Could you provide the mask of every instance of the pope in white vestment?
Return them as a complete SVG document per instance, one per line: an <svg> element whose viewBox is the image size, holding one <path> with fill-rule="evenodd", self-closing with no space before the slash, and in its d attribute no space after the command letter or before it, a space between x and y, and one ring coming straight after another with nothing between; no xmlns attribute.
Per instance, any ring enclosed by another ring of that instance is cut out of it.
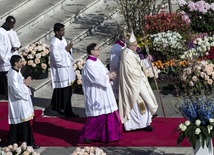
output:
<svg viewBox="0 0 214 155"><path fill-rule="evenodd" d="M140 58L138 54L135 52L137 48L137 43L132 31L131 39L130 37L130 42L128 45L129 48L124 49L122 52L120 64L120 73L119 96L119 112L121 119L124 124L125 130L129 131L132 130L145 128L149 126L152 121L152 116L156 111L158 107L158 105L155 97L149 83L147 78L144 74L143 70L142 69L142 63ZM152 130L151 126L150 129Z"/></svg>

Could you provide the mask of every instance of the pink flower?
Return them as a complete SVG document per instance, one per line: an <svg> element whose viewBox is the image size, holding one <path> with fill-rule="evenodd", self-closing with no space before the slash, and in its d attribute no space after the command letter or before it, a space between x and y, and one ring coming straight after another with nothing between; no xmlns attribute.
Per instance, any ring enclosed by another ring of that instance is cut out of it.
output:
<svg viewBox="0 0 214 155"><path fill-rule="evenodd" d="M36 58L35 61L36 64L39 64L40 63L40 59Z"/></svg>
<svg viewBox="0 0 214 155"><path fill-rule="evenodd" d="M187 4L185 0L179 0L178 3L180 7L181 7Z"/></svg>
<svg viewBox="0 0 214 155"><path fill-rule="evenodd" d="M195 83L198 79L196 76L193 76L192 79Z"/></svg>
<svg viewBox="0 0 214 155"><path fill-rule="evenodd" d="M195 86L194 85L193 81L189 81L189 85L191 86Z"/></svg>
<svg viewBox="0 0 214 155"><path fill-rule="evenodd" d="M214 80L210 79L206 82L210 85L212 85L213 81Z"/></svg>
<svg viewBox="0 0 214 155"><path fill-rule="evenodd" d="M33 62L34 64L33 60L29 60L27 64L30 66L32 66Z"/></svg>
<svg viewBox="0 0 214 155"><path fill-rule="evenodd" d="M42 69L46 70L45 69L47 68L47 64L43 63L41 65Z"/></svg>

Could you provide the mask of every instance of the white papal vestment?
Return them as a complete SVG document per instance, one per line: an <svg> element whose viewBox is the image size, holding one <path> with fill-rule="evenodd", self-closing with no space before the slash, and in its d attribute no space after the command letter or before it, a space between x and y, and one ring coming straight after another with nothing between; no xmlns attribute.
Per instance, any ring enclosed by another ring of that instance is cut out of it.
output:
<svg viewBox="0 0 214 155"><path fill-rule="evenodd" d="M147 78L144 74L142 68L141 61L139 55L130 50L131 49L126 48L126 49L122 51L120 67L120 73L119 96L119 112L121 119L124 124L126 130L132 130L146 127L146 126L150 125L151 121L152 114L156 112L158 105L155 97L149 83Z"/></svg>

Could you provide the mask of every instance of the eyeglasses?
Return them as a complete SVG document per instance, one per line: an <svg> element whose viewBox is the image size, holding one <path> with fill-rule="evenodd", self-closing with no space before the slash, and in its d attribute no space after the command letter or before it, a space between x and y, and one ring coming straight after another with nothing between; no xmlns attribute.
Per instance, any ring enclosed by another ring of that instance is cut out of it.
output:
<svg viewBox="0 0 214 155"><path fill-rule="evenodd" d="M136 44L134 45L129 45L132 46L139 46Z"/></svg>

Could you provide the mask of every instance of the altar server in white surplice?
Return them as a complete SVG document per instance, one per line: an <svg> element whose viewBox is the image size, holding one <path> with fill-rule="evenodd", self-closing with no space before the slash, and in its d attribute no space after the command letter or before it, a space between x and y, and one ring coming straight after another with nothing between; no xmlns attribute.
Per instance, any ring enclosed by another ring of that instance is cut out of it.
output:
<svg viewBox="0 0 214 155"><path fill-rule="evenodd" d="M116 102L111 86L110 81L115 79L116 75L114 71L110 73L104 65L98 58L100 51L98 46L95 42L87 46L87 52L88 56L86 62L82 71L82 86L84 94L84 98L85 108L87 119L84 125L79 134L81 143L85 142L90 144L93 140L103 142L109 142L116 141L121 139L121 123L118 112L118 108Z"/></svg>
<svg viewBox="0 0 214 155"><path fill-rule="evenodd" d="M57 22L54 26L53 31L54 29L55 36L51 38L50 47L50 64L51 72L52 86L54 90L53 93L51 101L51 109L58 112L59 114L64 115L66 116L64 117L80 117L74 113L72 109L71 101L72 93L72 84L74 81L76 77L72 64L73 62L72 55L72 48L73 44L71 43L67 43L66 39L64 38L65 32L65 28L64 24L58 23Z"/></svg>
<svg viewBox="0 0 214 155"><path fill-rule="evenodd" d="M8 33L11 45L12 45L12 51L13 55L18 54L18 51L22 46L16 32L12 29L11 28L9 32L8 30Z"/></svg>
<svg viewBox="0 0 214 155"><path fill-rule="evenodd" d="M31 97L31 92L28 86L31 80L31 76L26 79L25 80L20 71L23 65L22 58L22 57L18 55L13 55L10 60L12 68L8 71L7 77L8 79L8 113L9 111L8 118L8 122L10 125L9 133L8 138L8 143L11 144L22 142L26 142L28 146L32 146L35 148L39 148L33 143L35 142L33 134L31 127L30 120L32 120L34 116L34 111L32 102Z"/></svg>
<svg viewBox="0 0 214 155"><path fill-rule="evenodd" d="M120 34L118 39L114 44L111 49L110 54L110 63L109 61L110 68L109 70L111 71L115 71L118 76L116 77L112 83L112 87L116 100L118 100L119 88L119 69L121 53L122 51L126 46L125 42L125 38L124 34Z"/></svg>
<svg viewBox="0 0 214 155"><path fill-rule="evenodd" d="M6 75L9 69L11 68L10 59L13 54L12 47L9 36L9 32L14 26L16 22L15 18L11 16L8 16L6 19L5 23L0 27L0 94L3 95L7 96L8 92L7 78Z"/></svg>
<svg viewBox="0 0 214 155"><path fill-rule="evenodd" d="M127 44L128 48L127 48L122 51L120 64L120 68L119 99L119 112L121 119L126 131L141 129L145 131L151 131L154 129L149 125L152 121L152 115L157 111L158 105L155 97L149 83L147 78L144 73L142 69L142 62L139 56L136 52L137 46L137 42L133 32L132 32Z"/></svg>

